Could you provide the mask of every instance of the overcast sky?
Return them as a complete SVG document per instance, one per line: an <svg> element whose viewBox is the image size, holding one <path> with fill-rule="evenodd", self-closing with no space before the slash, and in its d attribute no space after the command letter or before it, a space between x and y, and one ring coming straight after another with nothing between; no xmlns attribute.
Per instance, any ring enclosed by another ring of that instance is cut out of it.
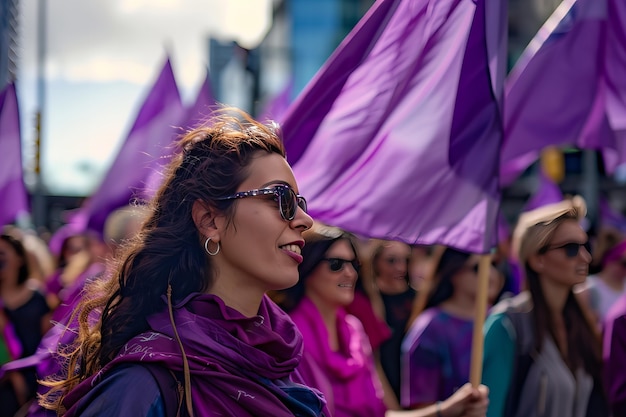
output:
<svg viewBox="0 0 626 417"><path fill-rule="evenodd" d="M237 40L243 46L253 47L267 30L271 16L271 0L44 0L47 6L45 93L42 158L42 171L45 184L53 194L81 195L93 191L115 154L134 119L140 105L161 68L168 52L184 102L189 104L203 80L208 63L208 36ZM37 106L37 54L38 0L20 2L18 49L19 55L17 89L21 112L25 167L29 170L35 134L34 122Z"/></svg>

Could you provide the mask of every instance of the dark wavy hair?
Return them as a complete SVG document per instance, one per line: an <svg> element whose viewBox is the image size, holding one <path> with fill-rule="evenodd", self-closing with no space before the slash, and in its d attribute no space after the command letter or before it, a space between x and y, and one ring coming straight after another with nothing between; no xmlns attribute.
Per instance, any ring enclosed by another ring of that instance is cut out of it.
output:
<svg viewBox="0 0 626 417"><path fill-rule="evenodd" d="M0 239L8 243L22 260L23 261L18 271L18 281L17 279L18 286L24 284L28 279L30 275L26 250L24 246L21 241L10 235L4 234L0 235Z"/></svg>
<svg viewBox="0 0 626 417"><path fill-rule="evenodd" d="M119 250L108 279L96 281L88 287L77 309L79 329L75 348L69 353L68 364L71 371L63 381L47 381L52 389L42 403L44 407L57 409L63 413L61 399L76 385L99 370L116 356L120 348L130 339L148 329L147 317L164 307L160 300L171 285L172 299L181 299L193 292L204 292L211 288L214 275L212 264L203 247L204 238L197 229L192 218L192 207L195 201L200 200L225 215L230 226L237 200L216 200L221 197L232 194L249 175L249 165L257 153L277 153L285 158L285 151L277 126L261 124L242 111L230 108L222 108L214 112L214 117L199 127L186 133L177 144L177 152L167 169L164 182L149 204L149 213L139 233Z"/></svg>
<svg viewBox="0 0 626 417"><path fill-rule="evenodd" d="M454 288L452 279L456 273L464 267L471 255L472 254L447 247L443 252L437 264L434 276L436 283L429 293L424 309L435 307L448 299L454 294Z"/></svg>
<svg viewBox="0 0 626 417"><path fill-rule="evenodd" d="M354 253L355 257L358 262L358 253L356 247L356 239L354 235L341 229L335 227L318 225L302 233L305 240L305 245L302 251L303 261L299 266L299 280L295 285L287 289L275 292L272 297L284 311L289 312L296 308L305 295L305 283L311 274L325 257L328 250L339 240L344 240L348 242Z"/></svg>

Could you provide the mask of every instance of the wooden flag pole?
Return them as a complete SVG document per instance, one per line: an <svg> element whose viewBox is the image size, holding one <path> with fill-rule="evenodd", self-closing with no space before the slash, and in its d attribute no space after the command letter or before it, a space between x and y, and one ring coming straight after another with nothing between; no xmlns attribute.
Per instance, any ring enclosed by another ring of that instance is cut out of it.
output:
<svg viewBox="0 0 626 417"><path fill-rule="evenodd" d="M491 266L491 254L488 254L480 256L476 297L476 305L473 332L470 371L470 382L473 387L477 387L481 383L482 375L483 349L484 344L483 327L486 315L489 278Z"/></svg>

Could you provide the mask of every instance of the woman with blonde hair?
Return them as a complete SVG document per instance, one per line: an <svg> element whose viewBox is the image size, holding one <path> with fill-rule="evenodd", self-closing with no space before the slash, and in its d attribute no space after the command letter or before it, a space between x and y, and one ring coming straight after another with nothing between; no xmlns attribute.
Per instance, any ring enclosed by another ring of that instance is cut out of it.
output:
<svg viewBox="0 0 626 417"><path fill-rule="evenodd" d="M487 417L504 416L518 417L525 416L607 416L601 381L601 347L599 337L589 316L582 309L573 292L573 287L587 278L591 256L588 249L588 236L580 223L586 213L584 200L576 198L545 206L523 214L520 218L515 233L520 265L523 269L528 290L497 304L485 324L485 337L483 371L483 383L490 388L490 401Z"/></svg>

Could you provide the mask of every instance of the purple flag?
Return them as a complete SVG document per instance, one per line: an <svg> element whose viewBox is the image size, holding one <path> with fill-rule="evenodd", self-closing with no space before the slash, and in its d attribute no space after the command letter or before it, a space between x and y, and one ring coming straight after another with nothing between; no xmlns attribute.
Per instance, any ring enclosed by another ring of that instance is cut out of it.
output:
<svg viewBox="0 0 626 417"><path fill-rule="evenodd" d="M499 148L501 138L500 101L505 65L506 22L503 2L460 0L378 0L320 70L290 108L282 127L289 161L293 164L301 191L309 200L310 211L314 218L365 236L423 244L437 243L478 253L487 253L496 241L499 194L497 173Z"/></svg>
<svg viewBox="0 0 626 417"><path fill-rule="evenodd" d="M624 74L626 67L626 2L622 1L610 0L608 8L607 44L611 46L607 49L606 64L606 77L608 86L607 109L607 116L615 141L615 152L608 148L604 154L606 169L612 173L617 165L626 163L626 78Z"/></svg>
<svg viewBox="0 0 626 417"><path fill-rule="evenodd" d="M608 226L616 229L624 233L626 232L626 219L623 214L619 213L613 208L605 197L601 197L599 203L600 217L600 221L601 225Z"/></svg>
<svg viewBox="0 0 626 417"><path fill-rule="evenodd" d="M176 127L180 121L184 111L169 58L168 58L159 76L145 100L131 129L117 156L96 192L85 202L83 213L88 219L88 228L102 232L106 218L112 211L129 203L134 197L138 197L150 175L160 163L160 158L164 157L168 146L175 138L179 132Z"/></svg>
<svg viewBox="0 0 626 417"><path fill-rule="evenodd" d="M279 93L268 102L258 118L257 119L263 122L267 120L273 120L279 122L283 120L291 102L291 97L293 90L293 79L291 79Z"/></svg>
<svg viewBox="0 0 626 417"><path fill-rule="evenodd" d="M28 194L25 187L23 179L19 110L16 92L14 83L9 83L0 94L0 155L2 155L2 162L0 166L0 227L15 222L21 215L29 213Z"/></svg>
<svg viewBox="0 0 626 417"><path fill-rule="evenodd" d="M199 90L194 103L184 112L179 123L177 124L178 128L177 133L180 134L204 122L211 114L216 104L211 87L209 74L207 73L206 77ZM152 198L163 181L163 173L165 166L171 161L173 154L177 151L174 148L175 141L165 146L162 156L155 167L154 166L148 178L142 191L142 198L147 199Z"/></svg>
<svg viewBox="0 0 626 417"><path fill-rule="evenodd" d="M538 177L539 182L535 192L527 202L522 211L527 212L546 205L559 202L563 200L563 194L559 186L542 171L541 171Z"/></svg>
<svg viewBox="0 0 626 417"><path fill-rule="evenodd" d="M501 153L500 179L503 185L508 185L526 168L537 159L542 148L549 145L571 145L587 149L617 149L615 130L621 127L626 133L626 85L623 74L626 67L626 37L623 30L626 25L625 7L622 0L564 0L532 40L507 78L505 86L505 135ZM614 167L620 157L614 156L608 168Z"/></svg>
<svg viewBox="0 0 626 417"><path fill-rule="evenodd" d="M215 109L216 103L211 86L209 73L207 72L206 76L199 90L195 101L190 108L186 111L182 125L187 129L192 129L207 119Z"/></svg>

